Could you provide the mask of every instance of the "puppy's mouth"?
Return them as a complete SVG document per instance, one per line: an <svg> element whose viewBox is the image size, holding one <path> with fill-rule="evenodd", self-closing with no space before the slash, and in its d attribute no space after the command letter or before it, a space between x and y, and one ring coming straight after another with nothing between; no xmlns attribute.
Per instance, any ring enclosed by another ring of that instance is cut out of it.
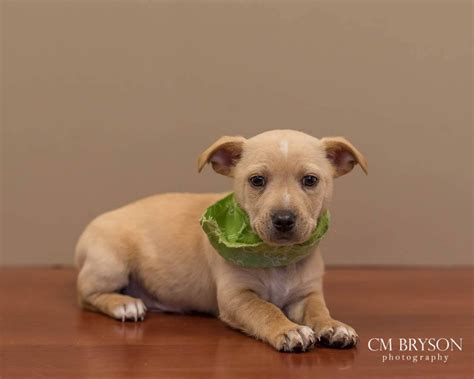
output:
<svg viewBox="0 0 474 379"><path fill-rule="evenodd" d="M265 224L262 229L258 228L263 225L254 225L253 229L263 241L267 244L271 246L286 246L297 245L305 243L311 236L311 232L314 228L310 228L311 225L302 224L298 225L290 231L282 232L277 230L271 226Z"/></svg>
<svg viewBox="0 0 474 379"><path fill-rule="evenodd" d="M288 236L278 236L280 237L275 237L271 239L271 240L267 242L269 245L280 246L287 246L296 244L298 243L294 241L292 237Z"/></svg>
<svg viewBox="0 0 474 379"><path fill-rule="evenodd" d="M273 230L272 230L267 234L257 232L261 239L266 243L271 246L287 246L300 244L306 241L299 233L294 231L290 232L283 233Z"/></svg>
<svg viewBox="0 0 474 379"><path fill-rule="evenodd" d="M301 244L305 242L310 238L312 228L309 228L310 225L302 224L298 223L295 227L288 231L280 231L276 229L273 225L266 222L262 223L255 222L251 224L253 231L260 237L262 241L271 246L285 246L296 245Z"/></svg>
<svg viewBox="0 0 474 379"><path fill-rule="evenodd" d="M305 240L295 233L284 233L286 234L275 232L277 233L272 233L272 235L270 239L267 243L271 245L282 246L286 246L300 244L304 242L305 242Z"/></svg>

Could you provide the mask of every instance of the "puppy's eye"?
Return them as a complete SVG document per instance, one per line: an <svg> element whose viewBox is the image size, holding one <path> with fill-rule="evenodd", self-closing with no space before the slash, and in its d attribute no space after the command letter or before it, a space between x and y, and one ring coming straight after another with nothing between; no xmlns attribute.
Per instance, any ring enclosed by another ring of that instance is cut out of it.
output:
<svg viewBox="0 0 474 379"><path fill-rule="evenodd" d="M307 175L302 178L302 182L303 186L308 187L312 187L316 186L319 181L319 180L316 176L312 175Z"/></svg>
<svg viewBox="0 0 474 379"><path fill-rule="evenodd" d="M265 177L258 175L256 175L249 178L249 180L250 184L254 187L264 187L266 183L266 181Z"/></svg>

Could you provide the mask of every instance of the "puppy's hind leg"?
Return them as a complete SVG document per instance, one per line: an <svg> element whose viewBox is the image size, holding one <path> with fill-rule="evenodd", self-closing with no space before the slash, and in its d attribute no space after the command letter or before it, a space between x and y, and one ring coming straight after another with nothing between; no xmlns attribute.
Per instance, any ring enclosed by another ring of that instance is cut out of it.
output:
<svg viewBox="0 0 474 379"><path fill-rule="evenodd" d="M82 251L82 262L78 278L77 285L80 304L83 308L104 313L123 322L127 320L134 321L143 321L146 313L146 307L142 300L137 298L118 293L128 285L130 272L127 263L119 257L111 249L103 248L98 249L96 245L96 250Z"/></svg>

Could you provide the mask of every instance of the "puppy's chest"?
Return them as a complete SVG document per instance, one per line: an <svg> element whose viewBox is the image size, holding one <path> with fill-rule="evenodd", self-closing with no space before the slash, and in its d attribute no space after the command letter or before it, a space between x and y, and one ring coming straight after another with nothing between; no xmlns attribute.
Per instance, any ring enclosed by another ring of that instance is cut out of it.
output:
<svg viewBox="0 0 474 379"><path fill-rule="evenodd" d="M281 308L292 302L309 291L310 285L299 276L297 271L277 268L278 269L268 269L259 279L262 284L260 297L272 303Z"/></svg>

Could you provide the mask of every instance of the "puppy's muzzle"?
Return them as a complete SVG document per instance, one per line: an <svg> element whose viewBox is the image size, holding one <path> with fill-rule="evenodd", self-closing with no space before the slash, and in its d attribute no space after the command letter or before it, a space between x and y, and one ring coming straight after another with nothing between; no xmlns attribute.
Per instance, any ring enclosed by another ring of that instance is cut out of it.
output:
<svg viewBox="0 0 474 379"><path fill-rule="evenodd" d="M286 210L281 210L274 213L271 218L273 226L279 233L287 233L291 232L294 228L296 222L296 218L295 214L290 211Z"/></svg>

